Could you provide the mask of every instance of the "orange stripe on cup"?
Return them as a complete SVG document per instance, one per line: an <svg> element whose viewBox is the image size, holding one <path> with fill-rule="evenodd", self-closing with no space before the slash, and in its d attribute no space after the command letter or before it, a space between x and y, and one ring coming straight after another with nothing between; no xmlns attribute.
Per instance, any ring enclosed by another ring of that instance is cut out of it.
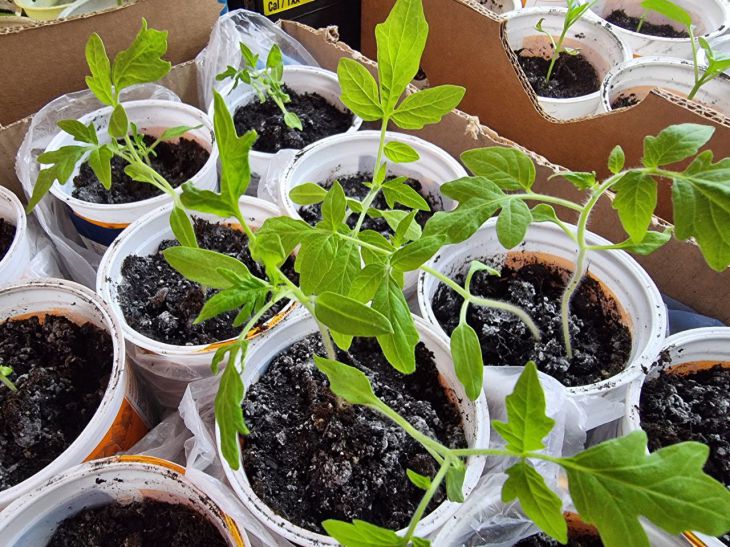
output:
<svg viewBox="0 0 730 547"><path fill-rule="evenodd" d="M122 402L120 409L116 416L112 425L102 440L84 461L89 461L115 455L119 452L129 449L148 433L149 429L142 418L133 407L126 398Z"/></svg>
<svg viewBox="0 0 730 547"><path fill-rule="evenodd" d="M93 220L84 216L74 212L74 215L83 220L89 223L99 227L109 229L122 230L126 228L131 224L127 223L110 223Z"/></svg>

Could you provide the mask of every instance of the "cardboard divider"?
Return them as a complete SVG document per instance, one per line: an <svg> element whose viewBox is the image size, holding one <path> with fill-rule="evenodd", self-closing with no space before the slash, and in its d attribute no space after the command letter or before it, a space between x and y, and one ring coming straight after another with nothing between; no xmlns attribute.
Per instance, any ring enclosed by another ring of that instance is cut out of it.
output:
<svg viewBox="0 0 730 547"><path fill-rule="evenodd" d="M720 273L709 270L695 243L673 240L649 257L636 257L651 275L662 292L692 307L700 312L730 323L730 309L725 305L730 299L730 270ZM454 111L446 116L442 122L419 131L405 131L438 145L456 157L465 150L490 146L514 146L526 150L480 124L477 118L460 111ZM325 69L335 70L340 57L350 57L361 61L372 71L376 71L376 65L345 44L336 41L335 35L326 29L316 30L297 23L284 21L282 25L287 32L302 43ZM5 168L0 170L0 184L20 193L14 170L15 155L31 119L27 118L0 130L0 162ZM579 194L572 185L560 179L548 180L559 168L533 152L529 152L536 164L537 180L535 190L573 200L579 199ZM625 237L609 197L604 197L599 203L589 225L590 230L612 241L622 241ZM195 64L189 62L175 67L163 83L188 102L196 105L197 97ZM561 217L569 221L574 221L569 212L557 210ZM656 218L652 229L660 229L667 224Z"/></svg>
<svg viewBox="0 0 730 547"><path fill-rule="evenodd" d="M637 165L642 155L643 136L656 134L668 125L687 122L714 125L716 131L708 147L719 152L730 150L730 126L727 118L695 103L688 107L686 100L664 91L653 91L639 104L631 108L573 121L560 121L549 118L539 110L534 93L515 64L514 55L506 46L503 21L473 0L422 0L430 31L424 55L421 63L431 85L449 84L462 85L468 90L459 108L479 117L480 121L500 134L544 156L555 163L577 171L595 171L602 176L608 175L606 161L612 148L619 143L624 148L628 165ZM387 17L395 0L363 0L362 49L364 54L372 58L375 51L374 27ZM658 215L668 220L672 218L669 194L669 183L661 185Z"/></svg>

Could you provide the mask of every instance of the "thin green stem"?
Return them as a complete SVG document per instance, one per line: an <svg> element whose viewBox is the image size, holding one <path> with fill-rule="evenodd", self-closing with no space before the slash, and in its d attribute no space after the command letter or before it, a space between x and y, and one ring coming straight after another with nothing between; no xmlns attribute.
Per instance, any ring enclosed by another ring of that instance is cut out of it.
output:
<svg viewBox="0 0 730 547"><path fill-rule="evenodd" d="M550 81L555 65L559 57L565 37L568 29L564 27L560 37L556 45L553 41L554 50L545 80L546 84Z"/></svg>
<svg viewBox="0 0 730 547"><path fill-rule="evenodd" d="M578 212L582 212L583 207L568 200L548 195L530 192L519 195L512 195L509 197L517 197L526 201L538 201L542 203L549 203L560 206Z"/></svg>
<svg viewBox="0 0 730 547"><path fill-rule="evenodd" d="M445 459L445 457L451 450L437 441L427 436L419 431L404 418L382 401L378 400L379 404L373 407L382 413L398 425L415 440L427 449L432 456L440 463Z"/></svg>
<svg viewBox="0 0 730 547"><path fill-rule="evenodd" d="M515 457L519 457L519 455L507 450L501 449L491 449L469 448L464 449L450 449L449 454L453 456L463 457L478 456L494 456Z"/></svg>
<svg viewBox="0 0 730 547"><path fill-rule="evenodd" d="M5 375L1 373L0 374L0 381L12 391L17 393L17 388L13 382Z"/></svg>
<svg viewBox="0 0 730 547"><path fill-rule="evenodd" d="M643 27L646 17L648 13L647 10L644 10L641 16L638 24L635 30L636 33L640 32L642 27Z"/></svg>
<svg viewBox="0 0 730 547"><path fill-rule="evenodd" d="M406 544L414 535L417 526L436 492L443 481L453 461L451 458L447 458L441 465L440 469L432 480L430 485L420 502L415 512L412 517L405 535L404 540Z"/></svg>
<svg viewBox="0 0 730 547"><path fill-rule="evenodd" d="M381 164L384 152L386 135L389 118L385 116L382 121L379 144L373 175L373 185L362 204L362 211L361 211L356 224L352 232L355 235L359 233L367 213L375 198L380 190L380 185L375 185L375 179L377 174L381 168Z"/></svg>
<svg viewBox="0 0 730 547"><path fill-rule="evenodd" d="M699 70L699 65L697 44L695 39L693 26L691 24L688 29L692 51L692 55L694 74L694 79L695 83L688 96L688 100L692 100L699 89L704 83L700 77Z"/></svg>

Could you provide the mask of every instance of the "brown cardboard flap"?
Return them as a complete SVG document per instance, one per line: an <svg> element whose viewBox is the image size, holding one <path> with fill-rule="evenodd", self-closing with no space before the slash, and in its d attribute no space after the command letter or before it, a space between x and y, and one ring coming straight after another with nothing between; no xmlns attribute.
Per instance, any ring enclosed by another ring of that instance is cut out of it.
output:
<svg viewBox="0 0 730 547"><path fill-rule="evenodd" d="M7 125L38 110L55 97L84 88L84 77L88 73L84 53L86 41L92 32L100 33L110 57L128 46L140 27L142 17L146 18L150 27L169 31L167 59L176 64L192 59L207 43L211 28L219 14L221 7L216 0L140 0L116 9L73 19L55 21L0 34L0 49L2 53L2 77L0 81L0 124Z"/></svg>

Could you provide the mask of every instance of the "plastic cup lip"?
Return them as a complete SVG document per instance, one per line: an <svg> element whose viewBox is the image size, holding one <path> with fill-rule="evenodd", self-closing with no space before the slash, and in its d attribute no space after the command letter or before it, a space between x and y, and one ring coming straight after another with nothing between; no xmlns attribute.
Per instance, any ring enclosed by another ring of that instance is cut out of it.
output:
<svg viewBox="0 0 730 547"><path fill-rule="evenodd" d="M14 215L13 218L5 218L15 226L15 232L13 240L5 255L0 261L0 272L18 258L16 256L27 237L27 217L23 205L14 193L8 189L0 186L0 200L5 200L9 202L13 210Z"/></svg>

